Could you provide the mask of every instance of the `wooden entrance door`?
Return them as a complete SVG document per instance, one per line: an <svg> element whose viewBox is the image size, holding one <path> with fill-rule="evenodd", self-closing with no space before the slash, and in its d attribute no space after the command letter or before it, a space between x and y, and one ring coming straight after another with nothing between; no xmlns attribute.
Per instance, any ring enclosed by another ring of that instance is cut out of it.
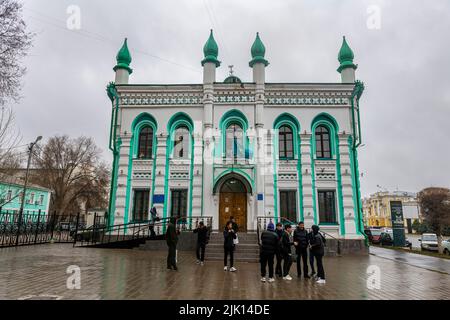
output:
<svg viewBox="0 0 450 320"><path fill-rule="evenodd" d="M247 232L247 193L232 193L224 192L220 193L219 216L219 230L223 231L225 227L231 216L234 217L239 228L239 232Z"/></svg>

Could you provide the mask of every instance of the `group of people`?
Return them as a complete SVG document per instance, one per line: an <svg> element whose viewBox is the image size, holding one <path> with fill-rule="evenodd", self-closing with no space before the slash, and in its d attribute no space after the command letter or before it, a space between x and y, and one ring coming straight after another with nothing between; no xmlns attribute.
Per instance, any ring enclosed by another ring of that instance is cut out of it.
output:
<svg viewBox="0 0 450 320"><path fill-rule="evenodd" d="M304 223L300 221L292 236L292 227L289 223L283 227L283 224L279 223L275 227L272 222L269 223L266 230L261 235L260 259L261 269L261 281L266 283L266 269L269 268L269 273L268 282L274 282L274 260L276 256L275 274L285 280L293 280L289 273L292 263L292 246L296 251L297 275L300 279L302 272L301 262L303 262L303 276L305 279L314 278L319 283L325 284L325 274L323 266L323 261L325 241L324 236L320 233L317 225L312 225L312 231L308 232L305 228ZM311 268L311 274L308 273L308 261ZM317 265L317 275L315 271L315 261Z"/></svg>
<svg viewBox="0 0 450 320"><path fill-rule="evenodd" d="M306 279L314 278L319 283L325 284L325 274L323 264L324 248L326 240L324 236L319 231L319 226L313 225L309 233L305 228L304 224L301 220L293 233L291 224L284 225L280 223L275 226L271 221L261 235L260 256L261 278L261 282L275 282L274 274L283 279L289 281L293 279L289 274L292 263L292 249L295 248L296 257L297 275L300 279L302 276ZM234 272L238 270L234 267L234 253L236 245L238 242L238 226L234 217L230 217L223 232L224 244L224 271ZM166 232L166 240L168 247L167 268L173 270L178 270L176 263L176 248L178 240L178 233L176 229L176 219L171 219ZM197 264L204 266L206 246L209 240L209 229L200 221L193 231L197 236L197 243L196 250ZM266 279L266 271L268 267L268 279ZM317 266L317 274L315 270L315 263ZM310 266L311 273L307 272ZM276 264L274 269L275 259L276 257Z"/></svg>

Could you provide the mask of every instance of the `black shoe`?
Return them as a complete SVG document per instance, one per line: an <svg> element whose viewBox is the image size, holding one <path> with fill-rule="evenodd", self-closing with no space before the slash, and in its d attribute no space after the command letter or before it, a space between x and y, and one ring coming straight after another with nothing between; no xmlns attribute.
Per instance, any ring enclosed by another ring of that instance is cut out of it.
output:
<svg viewBox="0 0 450 320"><path fill-rule="evenodd" d="M167 267L168 270L172 270L172 267L168 266Z"/></svg>
<svg viewBox="0 0 450 320"><path fill-rule="evenodd" d="M178 268L176 266L172 269L175 271L178 271Z"/></svg>

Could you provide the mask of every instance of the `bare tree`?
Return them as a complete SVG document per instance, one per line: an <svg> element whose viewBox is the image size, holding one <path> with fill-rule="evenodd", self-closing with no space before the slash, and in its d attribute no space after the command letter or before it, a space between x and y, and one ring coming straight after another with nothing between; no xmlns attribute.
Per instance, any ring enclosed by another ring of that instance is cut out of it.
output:
<svg viewBox="0 0 450 320"><path fill-rule="evenodd" d="M441 254L443 250L442 245L442 237L445 227L450 226L450 189L444 188L426 188L418 193L418 199L424 219L427 224L438 236L439 251Z"/></svg>
<svg viewBox="0 0 450 320"><path fill-rule="evenodd" d="M20 63L20 59L26 56L27 52L31 45L31 41L34 35L26 30L26 25L22 17L22 4L15 0L1 0L0 3L0 106L4 105L7 99L18 100L21 86L21 79L26 70Z"/></svg>
<svg viewBox="0 0 450 320"><path fill-rule="evenodd" d="M51 205L51 209L63 214L69 213L74 210L79 210L84 207L88 210L87 206L106 206L109 181L109 171L104 163L100 159L101 150L97 147L91 138L81 137L75 139L71 139L67 136L56 136L49 139L47 143L41 148L39 148L33 156L33 161L36 173L32 179L34 182L53 190Z"/></svg>
<svg viewBox="0 0 450 320"><path fill-rule="evenodd" d="M14 121L14 116L13 111L9 108L4 106L0 106L0 170L4 173L9 173L8 170L11 169L15 169L19 167L22 160L21 155L16 148L20 142L21 138L19 133L15 126Z"/></svg>

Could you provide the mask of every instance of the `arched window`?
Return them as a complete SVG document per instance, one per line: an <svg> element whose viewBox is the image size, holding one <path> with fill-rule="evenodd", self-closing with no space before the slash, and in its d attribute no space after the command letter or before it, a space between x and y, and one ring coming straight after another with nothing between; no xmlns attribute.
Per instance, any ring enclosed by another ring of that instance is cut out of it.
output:
<svg viewBox="0 0 450 320"><path fill-rule="evenodd" d="M331 158L331 151L330 134L328 129L324 126L318 126L315 131L316 150L316 154L317 158Z"/></svg>
<svg viewBox="0 0 450 320"><path fill-rule="evenodd" d="M291 127L285 125L279 128L279 158L282 159L293 159L293 153L294 155L293 146L293 133Z"/></svg>
<svg viewBox="0 0 450 320"><path fill-rule="evenodd" d="M153 145L153 130L152 128L147 126L142 129L139 134L139 139L138 158L141 159L151 159L152 157Z"/></svg>
<svg viewBox="0 0 450 320"><path fill-rule="evenodd" d="M244 158L244 133L242 127L238 124L232 124L227 127L226 132L226 158Z"/></svg>
<svg viewBox="0 0 450 320"><path fill-rule="evenodd" d="M185 126L180 126L175 130L174 145L174 158L183 159L184 159L188 158L189 154L189 140L190 134L189 129Z"/></svg>

